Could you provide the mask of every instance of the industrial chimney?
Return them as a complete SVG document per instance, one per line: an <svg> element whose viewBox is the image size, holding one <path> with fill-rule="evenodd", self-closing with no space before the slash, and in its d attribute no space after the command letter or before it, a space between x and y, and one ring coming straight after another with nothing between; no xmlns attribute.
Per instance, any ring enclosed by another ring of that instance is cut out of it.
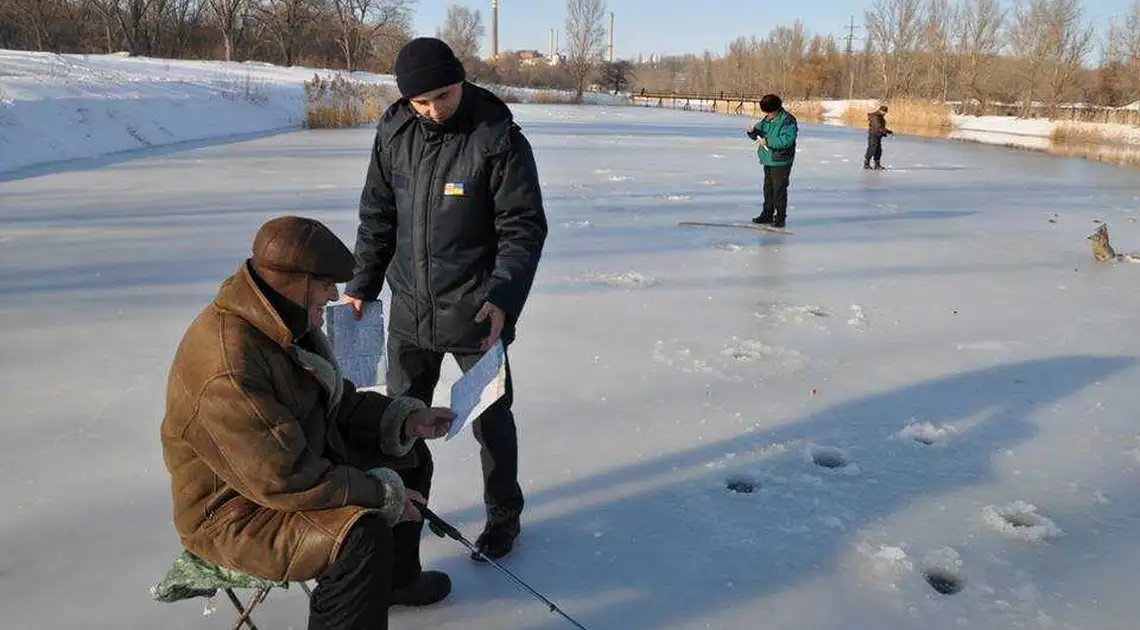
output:
<svg viewBox="0 0 1140 630"><path fill-rule="evenodd" d="M491 32L490 55L490 60L493 61L497 60L499 52L498 49L498 12L500 0L491 0Z"/></svg>
<svg viewBox="0 0 1140 630"><path fill-rule="evenodd" d="M614 14L611 10L610 14L609 27L608 56L608 61L613 64L614 58Z"/></svg>

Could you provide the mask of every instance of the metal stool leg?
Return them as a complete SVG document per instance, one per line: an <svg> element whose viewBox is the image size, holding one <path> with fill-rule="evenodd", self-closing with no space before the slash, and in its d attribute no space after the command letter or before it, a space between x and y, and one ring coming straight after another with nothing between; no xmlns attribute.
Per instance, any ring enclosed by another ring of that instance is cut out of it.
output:
<svg viewBox="0 0 1140 630"><path fill-rule="evenodd" d="M256 607L265 599L269 591L269 587L260 587L251 598L248 606L243 607L242 603L231 588L226 588L225 591L231 602L238 611L239 616L232 627L232 630L239 630L243 625L247 626L250 630L259 630L253 621L251 616Z"/></svg>

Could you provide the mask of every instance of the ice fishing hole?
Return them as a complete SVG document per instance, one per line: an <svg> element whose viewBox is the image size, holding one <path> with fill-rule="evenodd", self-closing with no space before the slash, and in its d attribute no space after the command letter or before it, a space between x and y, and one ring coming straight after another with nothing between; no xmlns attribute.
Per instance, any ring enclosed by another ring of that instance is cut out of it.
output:
<svg viewBox="0 0 1140 630"><path fill-rule="evenodd" d="M734 475L729 477L725 481L726 489L732 492L744 494L749 494L755 492L758 488L760 484L754 477L747 475Z"/></svg>
<svg viewBox="0 0 1140 630"><path fill-rule="evenodd" d="M953 595L959 593L964 588L965 580L960 576L951 571L938 568L924 570L923 575L927 583L937 592L944 595Z"/></svg>
<svg viewBox="0 0 1140 630"><path fill-rule="evenodd" d="M1027 528L1041 525L1042 519L1031 513L1014 512L1002 514L1002 517L1007 523L1016 528Z"/></svg>
<svg viewBox="0 0 1140 630"><path fill-rule="evenodd" d="M813 449L811 453L813 463L821 467L832 469L842 468L848 465L849 462L847 457L842 451L832 448L822 448L818 447Z"/></svg>

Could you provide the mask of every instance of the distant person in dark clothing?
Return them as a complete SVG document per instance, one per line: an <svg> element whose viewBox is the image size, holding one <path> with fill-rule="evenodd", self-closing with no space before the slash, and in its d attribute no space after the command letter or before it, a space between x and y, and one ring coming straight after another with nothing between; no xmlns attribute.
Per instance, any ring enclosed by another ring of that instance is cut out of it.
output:
<svg viewBox="0 0 1140 630"><path fill-rule="evenodd" d="M881 160L882 154L882 138L894 134L886 125L885 115L888 111L888 106L882 105L877 110L868 113L868 143L863 166L864 169L882 170ZM870 165L873 159L875 166Z"/></svg>

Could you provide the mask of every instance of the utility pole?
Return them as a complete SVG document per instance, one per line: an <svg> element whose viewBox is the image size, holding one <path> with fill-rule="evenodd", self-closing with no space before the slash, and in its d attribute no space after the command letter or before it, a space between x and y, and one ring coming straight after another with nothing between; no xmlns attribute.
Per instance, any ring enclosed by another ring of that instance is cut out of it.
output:
<svg viewBox="0 0 1140 630"><path fill-rule="evenodd" d="M855 66L853 56L853 47L852 43L854 38L854 32L857 27L854 22L853 14L850 18L849 24L845 27L848 31L846 38L846 54L849 77L849 83L848 100L853 99L855 72Z"/></svg>

